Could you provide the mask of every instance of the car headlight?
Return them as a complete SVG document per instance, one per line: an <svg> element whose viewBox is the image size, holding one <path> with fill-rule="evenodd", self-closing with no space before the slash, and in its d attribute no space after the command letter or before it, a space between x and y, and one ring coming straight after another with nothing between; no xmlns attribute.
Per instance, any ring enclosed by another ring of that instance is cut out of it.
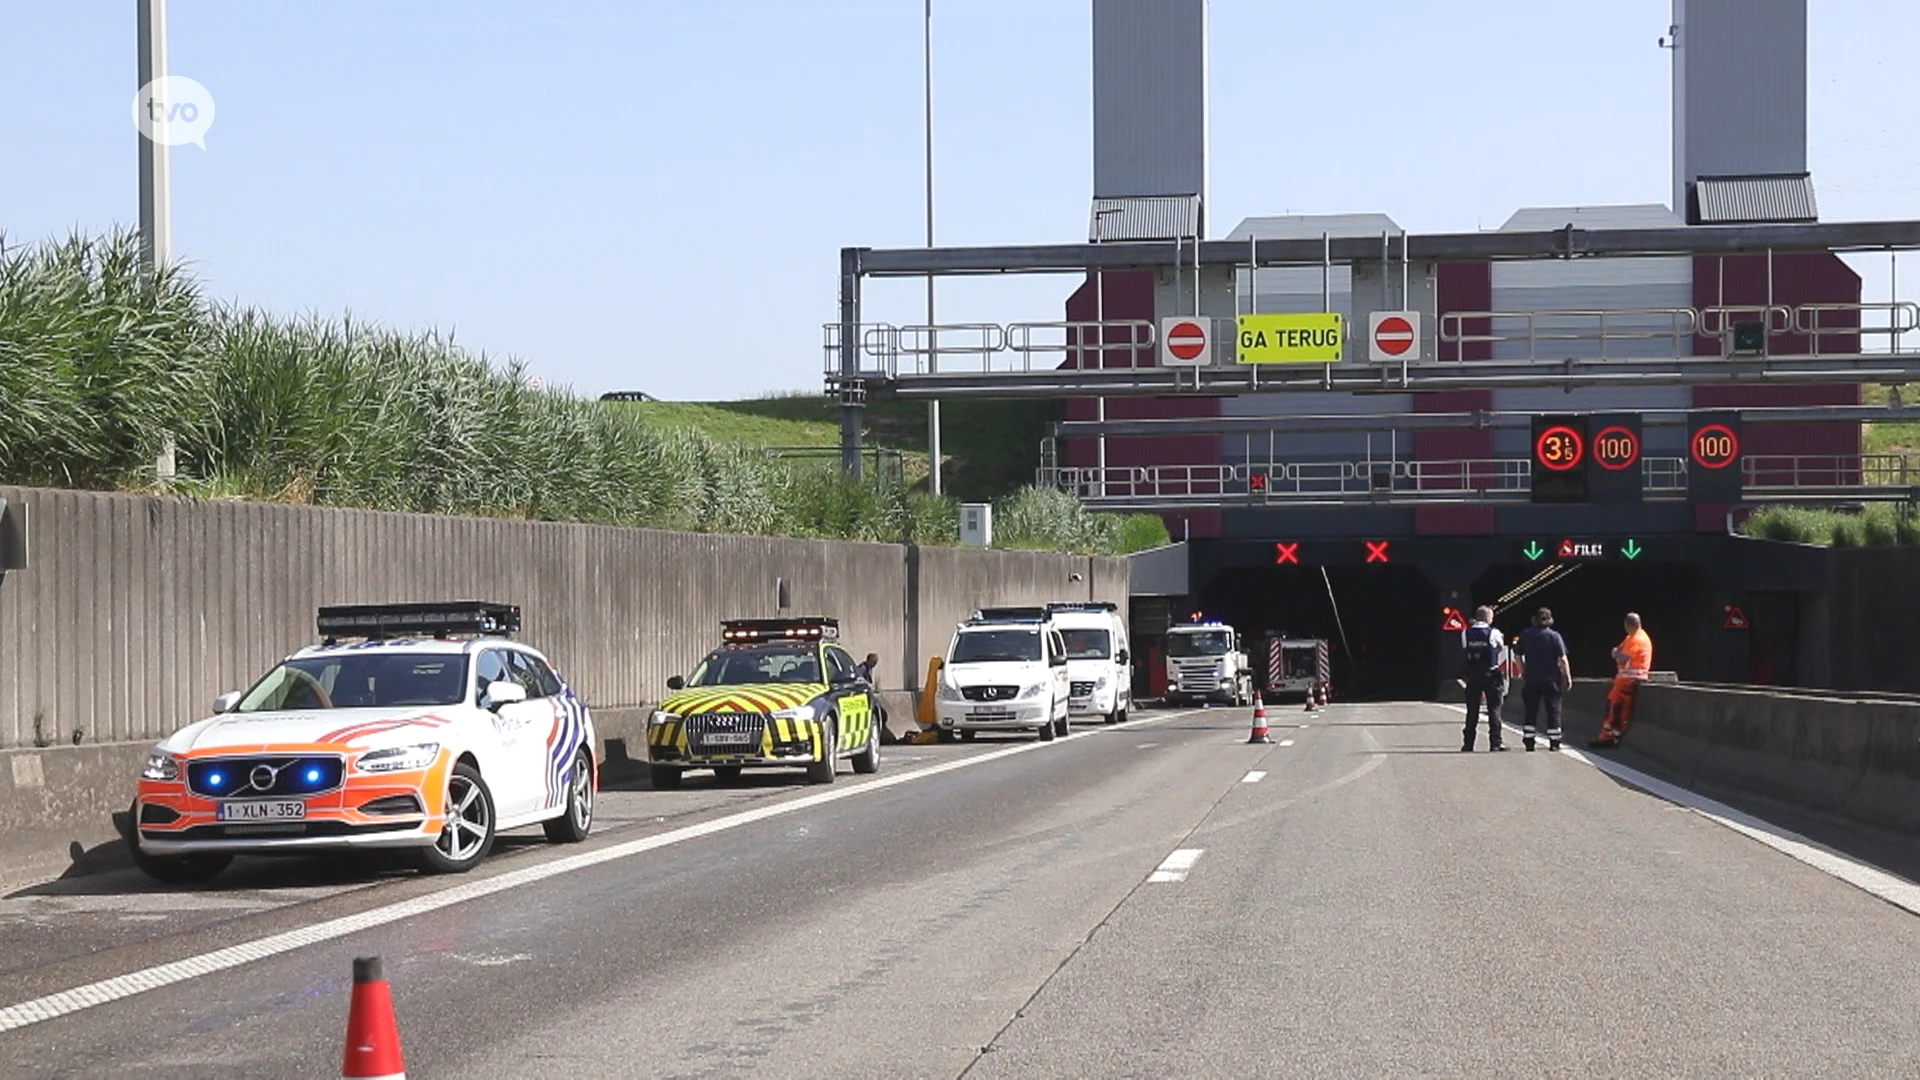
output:
<svg viewBox="0 0 1920 1080"><path fill-rule="evenodd" d="M777 710L770 715L777 719L806 722L814 720L816 715L815 710L810 704L791 708Z"/></svg>
<svg viewBox="0 0 1920 1080"><path fill-rule="evenodd" d="M155 751L150 754L141 773L144 779L160 781L173 781L179 777L179 762L171 755Z"/></svg>
<svg viewBox="0 0 1920 1080"><path fill-rule="evenodd" d="M680 716L672 713L660 710L655 710L651 715L649 721L649 725L657 725L679 720Z"/></svg>
<svg viewBox="0 0 1920 1080"><path fill-rule="evenodd" d="M438 757L441 745L437 743L424 743L414 745L373 750L361 755L354 764L357 771L372 773L419 770L428 766Z"/></svg>
<svg viewBox="0 0 1920 1080"><path fill-rule="evenodd" d="M1021 699L1026 699L1039 697L1049 689L1048 683L1040 683L1026 688L1021 695Z"/></svg>
<svg viewBox="0 0 1920 1080"><path fill-rule="evenodd" d="M938 696L940 700L954 702L965 701L965 695L958 685L942 681L938 686Z"/></svg>
<svg viewBox="0 0 1920 1080"><path fill-rule="evenodd" d="M1109 684L1108 677L1102 676L1096 679L1093 687L1097 690L1105 690Z"/></svg>

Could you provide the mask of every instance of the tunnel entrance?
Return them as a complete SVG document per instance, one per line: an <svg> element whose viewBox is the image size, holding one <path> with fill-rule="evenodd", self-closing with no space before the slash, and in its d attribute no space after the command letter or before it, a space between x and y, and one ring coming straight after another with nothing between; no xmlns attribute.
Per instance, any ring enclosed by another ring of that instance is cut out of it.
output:
<svg viewBox="0 0 1920 1080"><path fill-rule="evenodd" d="M1302 566L1229 568L1221 570L1196 596L1201 611L1231 623L1249 638L1250 651L1259 652L1269 634L1326 639L1330 643L1331 679L1335 694L1344 701L1430 700L1436 685L1439 659L1437 624L1439 591L1419 568L1406 565L1327 567ZM1263 666L1260 657L1253 657L1256 672Z"/></svg>
<svg viewBox="0 0 1920 1080"><path fill-rule="evenodd" d="M1623 637L1622 617L1629 611L1639 612L1655 646L1655 669L1678 672L1682 678L1703 678L1711 662L1701 647L1704 636L1715 628L1705 625L1718 610L1714 605L1710 570L1688 563L1653 563L1634 565L1598 563L1571 565L1570 571L1538 591L1502 606L1494 624L1511 639L1529 624L1533 612L1544 605L1554 611L1555 627L1567 642L1574 677L1610 678L1616 669L1609 652ZM1493 604L1544 571L1538 565L1497 565L1485 571L1472 590L1474 604Z"/></svg>

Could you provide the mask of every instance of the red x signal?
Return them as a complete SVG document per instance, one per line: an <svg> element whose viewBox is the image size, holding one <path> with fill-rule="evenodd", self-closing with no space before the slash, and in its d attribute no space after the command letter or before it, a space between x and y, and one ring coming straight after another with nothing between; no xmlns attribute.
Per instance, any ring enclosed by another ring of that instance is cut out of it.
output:
<svg viewBox="0 0 1920 1080"><path fill-rule="evenodd" d="M1275 564L1299 564L1300 561L1298 555L1300 544L1296 543L1276 543L1276 549Z"/></svg>
<svg viewBox="0 0 1920 1080"><path fill-rule="evenodd" d="M1366 563L1390 563L1389 549L1391 541L1365 541L1367 552Z"/></svg>

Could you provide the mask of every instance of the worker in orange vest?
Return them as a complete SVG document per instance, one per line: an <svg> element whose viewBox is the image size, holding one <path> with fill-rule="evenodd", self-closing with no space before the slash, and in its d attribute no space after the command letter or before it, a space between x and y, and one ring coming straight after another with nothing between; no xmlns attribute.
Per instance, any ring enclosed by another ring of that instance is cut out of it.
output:
<svg viewBox="0 0 1920 1080"><path fill-rule="evenodd" d="M1624 619L1625 639L1611 652L1618 669L1608 695L1608 706L1606 718L1597 737L1588 744L1592 748L1614 748L1629 726L1640 686L1649 678L1652 666L1653 648L1650 637L1643 628L1640 616L1636 613L1628 613Z"/></svg>

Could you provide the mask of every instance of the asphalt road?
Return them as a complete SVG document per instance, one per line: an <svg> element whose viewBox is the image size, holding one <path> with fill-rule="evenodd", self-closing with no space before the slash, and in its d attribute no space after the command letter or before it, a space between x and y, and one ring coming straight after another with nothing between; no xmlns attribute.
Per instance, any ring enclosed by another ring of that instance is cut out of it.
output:
<svg viewBox="0 0 1920 1080"><path fill-rule="evenodd" d="M1160 714L1044 746L1019 740L893 749L881 774L814 789L778 776L736 787L606 791L596 838L573 848L521 841L459 880L312 861L244 863L212 889L164 891L123 873L56 883L0 898L0 1077L338 1076L353 956L384 957L411 1077L599 1075L624 1077L1913 1076L1920 1067L1920 918L1699 815L1614 780L1569 754L1458 754L1459 715L1435 706L1338 706L1313 716L1275 709L1273 746L1246 746L1246 710Z"/></svg>

